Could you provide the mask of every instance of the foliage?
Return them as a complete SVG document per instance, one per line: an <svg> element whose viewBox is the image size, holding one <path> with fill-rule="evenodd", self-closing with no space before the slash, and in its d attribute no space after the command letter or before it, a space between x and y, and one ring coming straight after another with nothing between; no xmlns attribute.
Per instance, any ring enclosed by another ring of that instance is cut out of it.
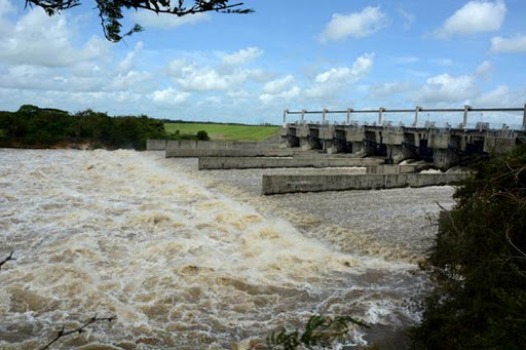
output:
<svg viewBox="0 0 526 350"><path fill-rule="evenodd" d="M348 316L341 316L333 318L317 315L315 315L310 318L305 327L305 329L301 334L298 330L290 331L283 329L279 331L270 333L267 337L266 342L266 347L257 349L272 349L293 350L301 348L311 349L318 348L332 348L333 343L336 341L344 342L348 334L350 325L353 324L365 327L369 327L365 323Z"/></svg>
<svg viewBox="0 0 526 350"><path fill-rule="evenodd" d="M512 153L478 165L476 175L456 191L455 196L457 203L455 207L441 216L438 235L424 268L428 270L436 283L436 288L424 303L423 322L412 331L415 349L526 349L526 343L526 228L526 146L522 145Z"/></svg>
<svg viewBox="0 0 526 350"><path fill-rule="evenodd" d="M97 9L103 31L106 38L112 42L119 42L125 37L144 29L137 23L123 35L122 31L122 22L124 21L125 11L131 9L149 11L159 14L168 14L180 17L186 15L190 15L207 12L229 13L246 14L254 11L250 9L242 8L243 3L229 3L229 0L192 0L193 4L188 6L185 4L185 0L95 0L95 6ZM83 0L26 0L26 6L34 6L41 7L50 16L55 14L81 5Z"/></svg>
<svg viewBox="0 0 526 350"><path fill-rule="evenodd" d="M165 122L165 128L168 134L175 134L178 130L181 135L188 134L195 134L201 130L206 131L209 136L212 140L249 141L262 141L274 135L278 132L279 126L257 125L227 124L211 123L178 122Z"/></svg>
<svg viewBox="0 0 526 350"><path fill-rule="evenodd" d="M197 139L201 141L205 141L210 140L210 138L207 133L207 132L203 130L199 130L196 135Z"/></svg>
<svg viewBox="0 0 526 350"><path fill-rule="evenodd" d="M72 144L90 143L99 144L107 148L130 148L141 150L146 149L146 140L154 138L164 139L168 138L163 122L143 115L138 117L129 116L111 117L104 113L95 112L89 109L72 115L64 111L53 109L43 109L30 105L24 105L16 112L0 112L0 147L36 147L41 148L52 147L64 142Z"/></svg>

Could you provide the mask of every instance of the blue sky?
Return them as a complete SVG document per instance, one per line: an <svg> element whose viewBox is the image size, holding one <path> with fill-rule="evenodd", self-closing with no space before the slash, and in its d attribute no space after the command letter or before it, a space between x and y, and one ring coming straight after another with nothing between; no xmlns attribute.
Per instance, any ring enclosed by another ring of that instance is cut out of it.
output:
<svg viewBox="0 0 526 350"><path fill-rule="evenodd" d="M245 1L245 5L257 11L249 15L204 14L179 18L131 11L128 17L130 25L138 21L146 30L115 45L104 40L93 2L86 0L84 5L50 18L39 8L24 9L24 0L0 0L0 110L15 110L24 103L76 112L90 108L113 115L146 114L153 117L185 120L260 123L281 123L283 109L298 110L384 108L445 107L462 108L465 103L475 107L522 107L526 101L526 0L363 1L359 0L297 1L259 0ZM513 116L479 116L493 122L521 123L522 115Z"/></svg>

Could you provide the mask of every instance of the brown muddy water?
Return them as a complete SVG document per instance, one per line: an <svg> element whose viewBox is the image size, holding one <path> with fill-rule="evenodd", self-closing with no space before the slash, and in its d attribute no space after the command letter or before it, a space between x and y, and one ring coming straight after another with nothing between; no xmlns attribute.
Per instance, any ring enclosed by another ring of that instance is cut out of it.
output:
<svg viewBox="0 0 526 350"><path fill-rule="evenodd" d="M115 322L93 324L85 333L63 339L53 346L58 349L230 349L252 338L262 338L280 326L299 327L313 314L351 315L375 326L372 330L357 328L351 334L352 341L338 346L361 344L417 322L420 316L407 304L430 285L415 265L430 245L436 230L433 221L442 206L449 207L453 204L451 187L296 194L265 197L260 195L261 174L285 170L238 170L198 172L196 159L165 159L162 152L50 150L0 150L0 261L13 250L17 260L7 262L0 272L0 349L36 349L49 341L62 326L72 327L93 316L118 315ZM364 169L337 169L346 172L360 172Z"/></svg>

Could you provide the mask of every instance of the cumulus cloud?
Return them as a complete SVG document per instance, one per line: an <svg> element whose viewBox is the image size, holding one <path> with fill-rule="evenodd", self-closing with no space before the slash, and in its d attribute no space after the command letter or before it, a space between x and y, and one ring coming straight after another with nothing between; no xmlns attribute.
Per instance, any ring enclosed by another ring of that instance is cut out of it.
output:
<svg viewBox="0 0 526 350"><path fill-rule="evenodd" d="M171 105L178 105L182 104L188 100L190 93L178 91L170 87L169 88L155 91L151 94L151 98L154 103L164 104Z"/></svg>
<svg viewBox="0 0 526 350"><path fill-rule="evenodd" d="M368 74L372 67L374 62L374 53L369 53L358 57L353 63L351 67L340 67L332 68L315 76L313 86L305 91L306 97L319 98L330 97L340 92L343 87L353 84L363 77Z"/></svg>
<svg viewBox="0 0 526 350"><path fill-rule="evenodd" d="M301 88L296 85L294 77L290 75L285 76L285 77L267 82L262 89L262 93L259 97L263 103L270 103L279 100L289 101L301 94Z"/></svg>
<svg viewBox="0 0 526 350"><path fill-rule="evenodd" d="M273 94L265 93L261 94L259 98L262 102L267 104L271 103L277 100L289 101L296 97L300 96L301 92L301 90L298 86L294 86L290 88L290 89L282 91L278 93Z"/></svg>
<svg viewBox="0 0 526 350"><path fill-rule="evenodd" d="M428 105L438 103L463 103L473 97L477 91L474 78L469 75L454 76L447 74L441 74L427 79L425 83L411 98L420 105Z"/></svg>
<svg viewBox="0 0 526 350"><path fill-rule="evenodd" d="M489 75L493 69L493 65L490 61L486 60L485 60L478 66L475 72L475 75L479 77L485 77L489 76Z"/></svg>
<svg viewBox="0 0 526 350"><path fill-rule="evenodd" d="M76 47L72 45L71 31L66 16L47 16L43 11L30 10L7 32L0 33L0 61L16 64L27 64L51 67L60 67L71 66L79 63L104 57L109 52L109 44L100 38L92 37L83 47Z"/></svg>
<svg viewBox="0 0 526 350"><path fill-rule="evenodd" d="M117 70L121 72L125 72L128 71L133 68L135 62L134 62L137 55L142 51L144 46L143 42L138 42L135 46L133 50L127 53L125 58L123 60L119 62L117 66Z"/></svg>
<svg viewBox="0 0 526 350"><path fill-rule="evenodd" d="M513 53L526 52L526 35L521 35L519 34L509 38L506 38L498 36L491 39L491 51L498 53Z"/></svg>
<svg viewBox="0 0 526 350"><path fill-rule="evenodd" d="M149 11L138 11L133 14L132 18L142 26L146 28L148 27L163 28L174 28L186 25L193 24L210 20L211 16L207 13L201 13L179 17L168 14L157 14L153 12Z"/></svg>
<svg viewBox="0 0 526 350"><path fill-rule="evenodd" d="M262 91L266 93L272 94L279 93L293 86L295 82L295 78L290 74L282 78L267 82L263 87Z"/></svg>
<svg viewBox="0 0 526 350"><path fill-rule="evenodd" d="M217 70L210 68L201 68L193 66L183 68L182 76L176 80L177 84L185 91L209 91L214 90L218 91L225 90L241 85L248 79L248 72L243 70L236 71L230 74L220 74Z"/></svg>
<svg viewBox="0 0 526 350"><path fill-rule="evenodd" d="M243 49L231 54L225 55L222 60L223 64L229 65L236 66L245 64L257 58L263 54L262 50L256 47L248 47L250 48Z"/></svg>
<svg viewBox="0 0 526 350"><path fill-rule="evenodd" d="M510 97L510 90L508 86L504 85L500 85L492 90L477 97L474 102L479 106L484 107L491 107L504 106L508 107L512 105Z"/></svg>
<svg viewBox="0 0 526 350"><path fill-rule="evenodd" d="M506 6L503 0L492 1L474 0L466 4L445 21L442 27L436 30L434 34L438 37L445 38L455 35L466 35L484 32L490 32L499 30L504 20L506 13Z"/></svg>
<svg viewBox="0 0 526 350"><path fill-rule="evenodd" d="M350 37L360 38L370 36L387 25L388 19L387 15L382 12L379 7L366 7L360 12L353 13L346 15L338 14L334 14L330 22L326 26L320 37L321 41L324 42L340 40Z"/></svg>
<svg viewBox="0 0 526 350"><path fill-rule="evenodd" d="M392 82L388 83L384 83L372 86L371 90L375 98L384 98L391 97L398 94L407 92L412 90L415 87L411 83L405 82Z"/></svg>

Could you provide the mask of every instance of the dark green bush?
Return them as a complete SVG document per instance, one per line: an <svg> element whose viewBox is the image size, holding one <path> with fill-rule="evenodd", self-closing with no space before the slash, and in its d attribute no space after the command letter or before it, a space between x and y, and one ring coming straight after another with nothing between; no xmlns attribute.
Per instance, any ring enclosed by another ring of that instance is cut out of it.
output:
<svg viewBox="0 0 526 350"><path fill-rule="evenodd" d="M203 141L205 141L210 140L210 139L206 131L202 130L199 130L196 135L198 140Z"/></svg>
<svg viewBox="0 0 526 350"><path fill-rule="evenodd" d="M480 164L476 170L476 175L457 190L455 196L457 203L453 209L442 214L439 224L439 232L429 258L424 266L430 273L437 286L424 303L423 322L412 331L415 349L526 349L526 146L522 145L514 153Z"/></svg>

